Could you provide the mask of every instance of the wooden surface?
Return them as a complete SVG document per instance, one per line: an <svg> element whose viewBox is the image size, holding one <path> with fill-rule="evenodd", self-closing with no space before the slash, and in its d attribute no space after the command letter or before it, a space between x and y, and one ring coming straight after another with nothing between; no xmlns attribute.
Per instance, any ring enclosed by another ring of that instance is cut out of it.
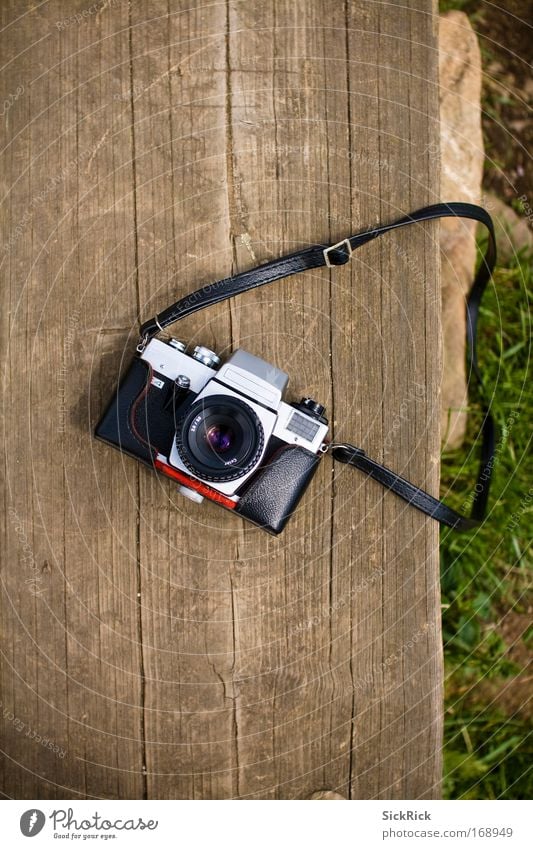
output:
<svg viewBox="0 0 533 849"><path fill-rule="evenodd" d="M137 321L200 285L313 242L332 240L438 199L436 17L427 0L275 0L217 3L56 0L39 4L4 0L2 42L2 126L2 342L5 514L2 572L2 793L14 798L305 798L325 788L355 798L439 796L442 685L437 527L359 473L325 459L298 513L277 539L209 504L197 506L179 497L174 485L92 439L93 427L136 341ZM438 493L440 361L436 227L424 224L364 247L342 270L309 272L188 319L175 334L225 353L239 345L290 372L291 399L308 393L326 403L337 440L351 439L434 493Z"/></svg>

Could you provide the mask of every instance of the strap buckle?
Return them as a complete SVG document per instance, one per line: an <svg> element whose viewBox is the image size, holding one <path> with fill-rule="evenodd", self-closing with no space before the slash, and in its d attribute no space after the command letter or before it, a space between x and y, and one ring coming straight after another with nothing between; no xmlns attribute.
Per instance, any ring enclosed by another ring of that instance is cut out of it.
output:
<svg viewBox="0 0 533 849"><path fill-rule="evenodd" d="M329 267L334 267L340 263L331 263L328 256L329 252L343 247L347 250L348 256L346 263L351 258L353 251L349 238L347 238L335 244L330 246L323 250L323 254L326 266Z"/></svg>
<svg viewBox="0 0 533 849"><path fill-rule="evenodd" d="M331 442L328 446L333 459L345 463L349 463L351 458L357 456L365 458L366 454L364 450L352 444Z"/></svg>
<svg viewBox="0 0 533 849"><path fill-rule="evenodd" d="M149 334L145 334L140 337L140 338L136 347L136 349L137 353L142 354L146 348L149 341Z"/></svg>

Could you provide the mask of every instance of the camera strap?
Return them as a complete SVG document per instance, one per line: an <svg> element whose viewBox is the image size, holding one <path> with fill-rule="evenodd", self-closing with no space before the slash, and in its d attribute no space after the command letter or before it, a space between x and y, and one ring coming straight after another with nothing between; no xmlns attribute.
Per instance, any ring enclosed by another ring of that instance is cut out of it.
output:
<svg viewBox="0 0 533 849"><path fill-rule="evenodd" d="M483 387L476 351L477 331L480 302L496 262L496 244L492 219L484 209L476 205L461 202L457 203L440 203L425 207L388 224L376 226L346 238L332 245L315 245L269 262L239 274L219 280L185 296L140 326L141 338L137 351L142 352L148 341L171 324L189 315L239 294L309 269L342 265L348 262L354 250L381 235L410 224L448 217L470 219L480 222L487 228L489 236L485 253L478 268L466 305L468 364L469 373L473 372L481 387ZM362 449L350 444L331 444L330 449L335 460L351 465L369 476L422 512L443 524L459 530L467 530L481 523L485 515L494 458L494 425L489 406L485 405L481 430L482 439L480 465L469 518L464 516L378 462L368 457Z"/></svg>

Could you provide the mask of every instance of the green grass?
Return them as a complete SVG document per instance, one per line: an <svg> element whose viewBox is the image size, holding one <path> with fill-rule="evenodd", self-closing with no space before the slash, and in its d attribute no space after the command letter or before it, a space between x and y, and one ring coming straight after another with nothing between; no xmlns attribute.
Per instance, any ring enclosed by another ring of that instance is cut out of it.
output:
<svg viewBox="0 0 533 849"><path fill-rule="evenodd" d="M533 413L530 366L532 257L522 256L505 268L499 268L482 307L478 353L488 394L492 395L492 409L497 425L497 449L489 507L490 514L481 529L462 536L448 530L441 534L443 625L446 670L445 759L444 792L447 798L530 798L533 792L531 720L521 703L531 687L522 685L527 650L519 628L511 638L505 635L501 617L506 613L520 623L532 606L527 597L530 568L529 549L533 535L533 485L526 460L530 448ZM481 418L481 399L478 391L471 389L467 438L463 451L443 457L442 474L443 491L452 486L456 494L448 500L460 509L471 490L477 471L476 436ZM506 699L497 695L508 685Z"/></svg>
<svg viewBox="0 0 533 849"><path fill-rule="evenodd" d="M443 625L446 674L445 700L444 792L445 798L516 799L531 798L533 791L532 757L533 751L531 708L523 704L531 689L526 669L531 647L531 629L523 635L533 602L528 594L531 576L530 549L533 532L533 490L527 460L530 447L533 412L530 370L532 258L523 255L495 273L494 285L484 299L480 328L479 356L497 425L497 453L494 468L488 519L480 530L463 536L446 531L441 534ZM481 398L474 388L470 391L470 410L465 450L443 458L442 472L443 493L451 486L457 495L448 499L459 509L467 499L477 472L476 437L481 419ZM514 152L495 148L486 135L484 144L491 158L486 160L484 179L489 186L492 176L506 172ZM475 0L440 0L440 12L456 9L466 12L475 28L493 8ZM502 111L507 101L495 86L483 85L482 106L485 116L505 124ZM494 58L485 38L480 43L484 67ZM498 53L505 83L506 52ZM516 201L515 210L523 216L521 205Z"/></svg>

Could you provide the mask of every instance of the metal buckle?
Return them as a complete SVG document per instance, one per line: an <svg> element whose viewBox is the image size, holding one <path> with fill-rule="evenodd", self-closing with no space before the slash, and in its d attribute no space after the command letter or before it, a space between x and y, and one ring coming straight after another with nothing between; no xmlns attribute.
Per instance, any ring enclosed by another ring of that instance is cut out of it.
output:
<svg viewBox="0 0 533 849"><path fill-rule="evenodd" d="M350 452L352 456L366 456L366 452L362 449L352 444L330 442L328 446L329 451L334 457L335 450L339 449Z"/></svg>
<svg viewBox="0 0 533 849"><path fill-rule="evenodd" d="M347 248L348 255L348 259L347 261L351 258L353 251L349 238L347 238L323 250L324 259L327 267L335 267L335 264L331 263L328 256L329 252L344 246Z"/></svg>
<svg viewBox="0 0 533 849"><path fill-rule="evenodd" d="M146 334L140 338L136 348L137 353L142 354L144 351L148 343L149 340L149 336L150 335Z"/></svg>

